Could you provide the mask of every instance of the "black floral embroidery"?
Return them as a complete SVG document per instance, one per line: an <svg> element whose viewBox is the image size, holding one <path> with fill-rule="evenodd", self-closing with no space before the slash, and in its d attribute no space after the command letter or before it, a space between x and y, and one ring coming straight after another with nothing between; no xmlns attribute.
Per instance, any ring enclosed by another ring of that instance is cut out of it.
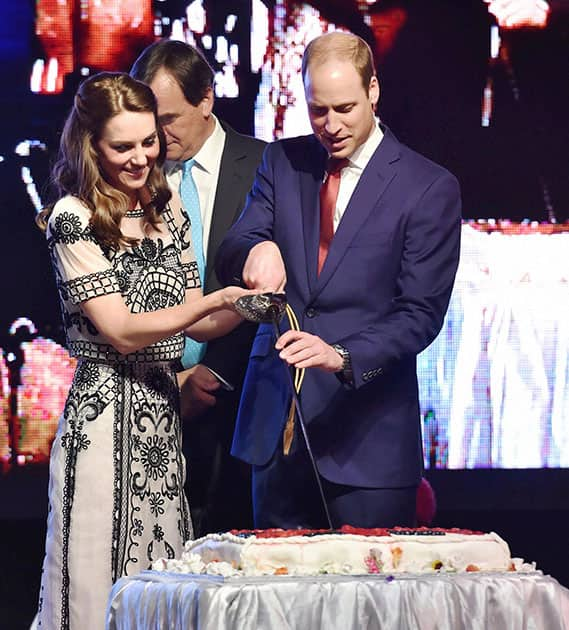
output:
<svg viewBox="0 0 569 630"><path fill-rule="evenodd" d="M74 449L75 451L86 450L91 443L86 433L77 433L73 434L67 433L62 436L62 444L63 448L68 449Z"/></svg>
<svg viewBox="0 0 569 630"><path fill-rule="evenodd" d="M91 389L95 387L99 378L99 369L97 365L91 362L87 362L85 361L80 364L75 375L75 382L80 389Z"/></svg>
<svg viewBox="0 0 569 630"><path fill-rule="evenodd" d="M133 253L149 261L154 261L158 256L161 253L162 247L161 248L162 243L160 240L157 242L152 240L148 238L144 238L141 242L139 246L133 249Z"/></svg>
<svg viewBox="0 0 569 630"><path fill-rule="evenodd" d="M161 542L164 538L164 532L162 528L159 524L155 524L153 531L154 540L158 541L156 542Z"/></svg>
<svg viewBox="0 0 569 630"><path fill-rule="evenodd" d="M183 251L189 248L191 244L190 239L190 223L189 219L184 222L180 231L181 241L181 245Z"/></svg>
<svg viewBox="0 0 569 630"><path fill-rule="evenodd" d="M120 251L112 246L103 244L99 244L104 255L111 263L114 261L115 257L119 255ZM89 228L88 234L90 239L98 243L97 239L95 237L90 228Z"/></svg>
<svg viewBox="0 0 569 630"><path fill-rule="evenodd" d="M157 492L150 492L149 503L151 510L152 514L157 517L162 514L164 514L164 509L165 501L161 494Z"/></svg>
<svg viewBox="0 0 569 630"><path fill-rule="evenodd" d="M89 444L90 446L91 442L88 438L87 434L83 433L78 435L77 434L76 441L78 450L87 450Z"/></svg>
<svg viewBox="0 0 569 630"><path fill-rule="evenodd" d="M89 391L82 395L78 394L78 390L72 389L66 403L64 410L64 416L72 430L80 430L85 421L93 421L101 414L108 403L108 400L104 400L99 391L93 392Z"/></svg>
<svg viewBox="0 0 569 630"><path fill-rule="evenodd" d="M133 535L136 536L142 536L144 529L143 523L141 519L135 517L134 521L134 525L132 531Z"/></svg>
<svg viewBox="0 0 569 630"><path fill-rule="evenodd" d="M183 209L179 210L184 218L182 224L178 226L173 220L171 210L168 206L168 211L165 215L166 220L172 233L175 234L181 250L185 250L189 248L191 244L190 240L191 232L191 226L189 218Z"/></svg>
<svg viewBox="0 0 569 630"><path fill-rule="evenodd" d="M61 443L63 448L67 450L72 446L73 442L73 435L69 432L64 434L61 438Z"/></svg>
<svg viewBox="0 0 569 630"><path fill-rule="evenodd" d="M153 435L142 442L140 448L141 462L144 467L145 471L149 478L156 480L160 477L164 477L168 473L169 455L169 450L163 439L157 435Z"/></svg>
<svg viewBox="0 0 569 630"><path fill-rule="evenodd" d="M153 311L162 309L167 308L172 306L172 295L165 291L157 290L148 296L148 300L149 310Z"/></svg>
<svg viewBox="0 0 569 630"><path fill-rule="evenodd" d="M165 397L170 397L172 386L172 382L166 373L160 368L156 367L148 370L145 376L145 384L148 389L149 393L152 398Z"/></svg>
<svg viewBox="0 0 569 630"><path fill-rule="evenodd" d="M76 214L64 211L55 218L51 235L55 242L67 244L72 244L78 241L82 238L82 233L81 220Z"/></svg>
<svg viewBox="0 0 569 630"><path fill-rule="evenodd" d="M126 294L129 291L131 284L129 276L125 271L120 270L116 272L116 277L120 291L122 295Z"/></svg>

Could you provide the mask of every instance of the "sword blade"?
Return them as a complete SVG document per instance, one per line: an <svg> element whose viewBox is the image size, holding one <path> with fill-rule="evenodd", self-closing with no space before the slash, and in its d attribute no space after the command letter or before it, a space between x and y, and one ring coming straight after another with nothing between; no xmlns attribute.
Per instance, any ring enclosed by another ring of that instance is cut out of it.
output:
<svg viewBox="0 0 569 630"><path fill-rule="evenodd" d="M283 366L285 370L295 409L296 416L302 432L306 448L314 474L318 490L329 529L333 530L331 519L328 506L323 489L320 476L313 453L297 393L289 366L283 360ZM279 321L276 317L272 317L272 323L275 337L278 341L280 335L279 326Z"/></svg>

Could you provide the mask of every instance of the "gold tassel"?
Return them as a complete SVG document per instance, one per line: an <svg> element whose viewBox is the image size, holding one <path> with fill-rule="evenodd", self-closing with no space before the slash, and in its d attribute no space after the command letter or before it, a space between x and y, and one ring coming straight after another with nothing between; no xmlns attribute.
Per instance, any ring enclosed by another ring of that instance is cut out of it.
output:
<svg viewBox="0 0 569 630"><path fill-rule="evenodd" d="M283 433L283 452L286 457L289 453L294 435L294 429L296 410L295 402L293 397L290 406L287 421ZM300 393L305 371L305 368L300 369L294 368L294 376L293 380L296 393ZM296 330L300 330L297 318L291 307L287 303L286 311L291 329Z"/></svg>
<svg viewBox="0 0 569 630"><path fill-rule="evenodd" d="M295 402L293 398L291 403L286 424L283 433L283 452L286 457L289 454L294 434L294 423L296 412Z"/></svg>

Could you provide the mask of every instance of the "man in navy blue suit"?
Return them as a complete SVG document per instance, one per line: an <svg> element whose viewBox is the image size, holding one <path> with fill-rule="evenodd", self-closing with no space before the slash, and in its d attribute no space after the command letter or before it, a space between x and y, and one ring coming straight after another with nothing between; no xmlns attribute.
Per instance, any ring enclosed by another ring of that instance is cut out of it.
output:
<svg viewBox="0 0 569 630"><path fill-rule="evenodd" d="M303 80L313 135L281 140L268 146L243 213L226 236L216 255L219 280L277 292L284 289L299 326L288 326L284 319L276 344L271 325L261 324L252 349L231 453L252 465L255 527L326 527L327 521L298 421L293 425L292 443L283 435L292 400L284 365L305 370L299 397L333 527L347 523L362 527L410 526L414 524L416 491L422 472L421 432L415 357L434 340L442 325L458 265L461 217L459 184L448 171L399 143L391 131L374 118L380 91L369 46L357 36L336 32L320 36L308 45L303 58Z"/></svg>

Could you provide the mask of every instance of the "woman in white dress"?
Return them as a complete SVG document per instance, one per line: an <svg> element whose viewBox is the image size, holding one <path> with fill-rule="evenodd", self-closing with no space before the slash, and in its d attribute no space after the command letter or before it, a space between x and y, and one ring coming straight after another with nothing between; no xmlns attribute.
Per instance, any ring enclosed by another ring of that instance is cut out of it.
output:
<svg viewBox="0 0 569 630"><path fill-rule="evenodd" d="M164 139L158 123L154 97L148 87L123 73L102 73L86 80L79 88L62 134L59 154L52 176L60 200L40 214L38 223L44 228L57 282L69 352L79 360L53 445L50 463L48 530L39 601L38 626L44 630L104 629L107 598L115 579L149 568L155 558L177 556L193 532L184 491L185 465L181 450L178 392L173 366L182 354L185 333L201 341L226 333L241 321L232 306L237 298L253 292L231 287L203 297L189 236L189 222L178 197L168 187L161 168L165 153Z"/></svg>

